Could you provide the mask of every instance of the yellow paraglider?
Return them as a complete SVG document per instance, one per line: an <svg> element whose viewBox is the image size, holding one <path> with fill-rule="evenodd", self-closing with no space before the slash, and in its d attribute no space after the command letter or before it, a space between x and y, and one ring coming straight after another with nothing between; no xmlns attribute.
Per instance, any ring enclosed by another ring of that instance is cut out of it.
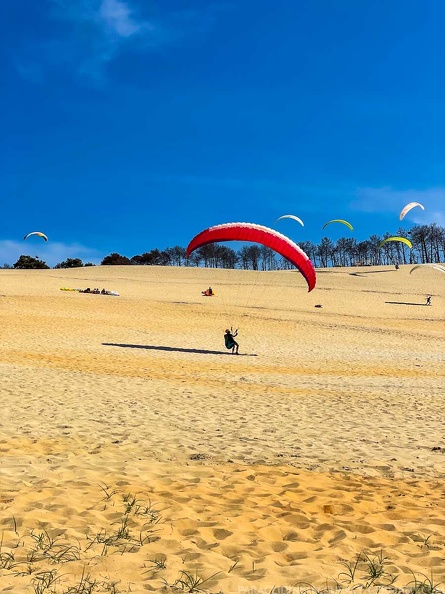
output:
<svg viewBox="0 0 445 594"><path fill-rule="evenodd" d="M48 241L48 238L44 233L36 231L37 232L32 232L25 235L24 240L25 240L29 237L33 235L36 235L43 238L46 241Z"/></svg>
<svg viewBox="0 0 445 594"><path fill-rule="evenodd" d="M388 242L392 242L393 241L405 243L411 250L412 248L412 244L409 239L402 237L390 237L385 239L379 244L379 248L380 248L385 244Z"/></svg>
<svg viewBox="0 0 445 594"><path fill-rule="evenodd" d="M412 202L410 203L409 203L404 207L400 213L400 220L402 220L409 211L413 208L417 206L421 208L423 210L425 210L424 206L421 204L417 202Z"/></svg>
<svg viewBox="0 0 445 594"><path fill-rule="evenodd" d="M322 229L326 229L324 228L332 223L340 223L346 225L351 231L353 230L353 226L348 222L345 220L337 219L333 219L335 220L331 220L326 223L325 224Z"/></svg>

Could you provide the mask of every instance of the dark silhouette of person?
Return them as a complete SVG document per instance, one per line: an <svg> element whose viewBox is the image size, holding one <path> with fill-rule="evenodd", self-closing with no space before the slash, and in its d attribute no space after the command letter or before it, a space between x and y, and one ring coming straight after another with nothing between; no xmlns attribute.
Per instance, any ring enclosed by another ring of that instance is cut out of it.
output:
<svg viewBox="0 0 445 594"><path fill-rule="evenodd" d="M232 349L232 354L238 354L239 345L236 340L235 342L235 338L238 334L237 328L234 332L230 331L232 330L226 329L224 337L225 341L225 345L227 349Z"/></svg>

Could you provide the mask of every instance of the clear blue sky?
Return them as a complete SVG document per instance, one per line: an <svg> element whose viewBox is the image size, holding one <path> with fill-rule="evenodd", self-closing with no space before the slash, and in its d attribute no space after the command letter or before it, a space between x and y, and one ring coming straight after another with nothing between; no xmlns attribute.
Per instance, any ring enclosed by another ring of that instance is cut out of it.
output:
<svg viewBox="0 0 445 594"><path fill-rule="evenodd" d="M305 221L304 230L294 221L281 221L275 228L295 239L318 241L327 233L320 228L330 218L347 218L355 227L353 235L359 240L388 231L398 231L398 212L410 199L422 202L427 210L416 209L404 221L406 229L416 223L445 223L445 35L445 3L441 0L134 0L13 0L0 3L1 135L0 197L1 201L0 263L13 263L20 254L37 254L51 266L69 256L97 262L114 250L129 257L156 248L184 245L203 228L224 222L245 221L273 227L277 216L294 213ZM38 237L23 243L24 234L38 229L51 238L45 246ZM350 231L330 225L329 232L333 239Z"/></svg>

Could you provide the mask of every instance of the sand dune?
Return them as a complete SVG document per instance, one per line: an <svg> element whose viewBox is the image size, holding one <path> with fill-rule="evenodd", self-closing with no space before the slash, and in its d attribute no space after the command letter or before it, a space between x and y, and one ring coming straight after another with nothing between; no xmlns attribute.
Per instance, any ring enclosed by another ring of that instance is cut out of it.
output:
<svg viewBox="0 0 445 594"><path fill-rule="evenodd" d="M81 269L28 271L0 270L1 378L2 413L1 417L0 518L3 534L0 556L0 592L33 592L54 571L52 589L60 594L83 579L96 584L92 592L132 592L189 590L193 579L215 577L199 586L208 592L266 592L283 585L289 590L302 581L325 587L327 578L345 579L343 560L351 561L360 553L387 556L387 569L401 586L412 580L412 570L445 581L445 516L442 503L445 487L445 441L443 435L445 359L445 300L443 275L431 269L409 274L410 266L396 271L391 267L319 270L316 290L308 294L302 276L294 272L265 273L187 268L137 267L90 267ZM233 356L224 348L223 333L227 326L239 327L240 356ZM59 288L91 286L118 291L121 297L80 294ZM205 299L200 292L211 284L217 296ZM432 293L432 307L425 306L425 293Z"/></svg>

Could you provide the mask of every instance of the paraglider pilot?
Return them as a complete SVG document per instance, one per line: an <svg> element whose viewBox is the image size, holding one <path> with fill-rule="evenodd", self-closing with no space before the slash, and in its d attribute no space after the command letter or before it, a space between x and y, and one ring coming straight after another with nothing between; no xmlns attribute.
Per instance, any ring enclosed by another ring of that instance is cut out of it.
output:
<svg viewBox="0 0 445 594"><path fill-rule="evenodd" d="M232 329L226 329L224 337L226 349L232 349L232 354L238 354L239 345L235 340L235 338L238 334L238 329L236 329L233 333Z"/></svg>

